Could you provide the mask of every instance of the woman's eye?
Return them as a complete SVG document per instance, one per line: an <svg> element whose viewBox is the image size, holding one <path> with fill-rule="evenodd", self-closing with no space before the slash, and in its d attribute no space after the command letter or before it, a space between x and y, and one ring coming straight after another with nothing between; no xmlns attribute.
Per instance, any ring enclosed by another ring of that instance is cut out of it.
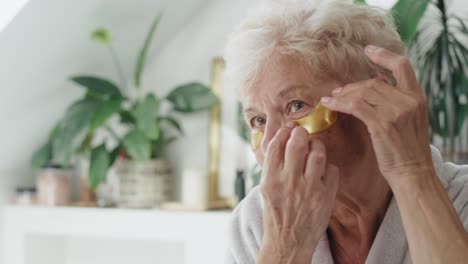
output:
<svg viewBox="0 0 468 264"><path fill-rule="evenodd" d="M255 117L251 119L250 124L252 128L261 128L266 122L266 120L264 118L260 117Z"/></svg>
<svg viewBox="0 0 468 264"><path fill-rule="evenodd" d="M298 111L304 108L306 104L304 102L300 101L296 101L292 102L289 108L289 111L293 113Z"/></svg>

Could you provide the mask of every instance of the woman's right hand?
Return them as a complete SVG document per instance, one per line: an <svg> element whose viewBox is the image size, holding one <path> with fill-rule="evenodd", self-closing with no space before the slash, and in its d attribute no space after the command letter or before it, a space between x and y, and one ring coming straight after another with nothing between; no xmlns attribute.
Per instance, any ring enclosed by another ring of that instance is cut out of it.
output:
<svg viewBox="0 0 468 264"><path fill-rule="evenodd" d="M256 263L293 263L298 264L305 263L310 264L316 245L327 228L335 201L339 178L339 172L337 166L327 165L325 145L318 139L309 140L309 136L304 128L300 127L291 128L283 127L277 133L269 144L264 162L262 180L260 187L264 200L263 225L264 231L262 247Z"/></svg>

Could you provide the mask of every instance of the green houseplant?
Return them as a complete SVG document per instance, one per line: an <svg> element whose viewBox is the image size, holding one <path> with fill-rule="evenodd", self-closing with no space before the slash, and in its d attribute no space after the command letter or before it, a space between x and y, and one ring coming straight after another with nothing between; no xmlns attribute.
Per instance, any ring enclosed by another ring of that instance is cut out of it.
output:
<svg viewBox="0 0 468 264"><path fill-rule="evenodd" d="M142 162L161 157L163 148L176 139L177 135L170 135L169 130L174 128L181 136L184 131L172 112L189 113L207 110L219 101L206 85L196 82L187 83L179 86L164 96L159 96L154 93L142 94L141 89L141 80L148 51L161 16L157 16L152 23L142 46L137 56L133 78L136 96L132 96L129 91L124 90L127 85L117 54L112 45L112 39L109 31L102 28L96 30L90 35L93 40L106 46L109 50L120 79L119 85L108 79L90 75L73 76L70 80L84 89L84 96L72 104L66 111L64 116L52 130L46 143L34 153L31 164L32 170L36 170L48 162L52 161L64 167L68 167L78 152L90 152L89 169L89 184L94 191L106 178L106 173L119 156L124 158ZM95 135L104 131L107 135L96 147L95 142ZM170 110L163 112L159 109L162 103L170 104ZM116 133L115 126L122 128L126 131L123 135ZM112 126L111 117L118 117L118 122Z"/></svg>
<svg viewBox="0 0 468 264"><path fill-rule="evenodd" d="M468 105L466 101L468 94L468 47L467 43L468 37L468 28L466 22L459 15L448 12L446 2L441 0L431 2L435 12L426 23L420 27L409 47L409 51L417 68L420 82L428 97L429 105L429 116L431 127L431 137L438 136L442 139L442 149L450 160L461 161L454 153L462 147L457 140L461 141L464 124L468 114Z"/></svg>
<svg viewBox="0 0 468 264"><path fill-rule="evenodd" d="M403 41L408 45L408 55L414 64L420 83L428 97L429 105L429 116L431 136L431 141L434 142L434 137L439 136L442 140L442 150L449 159L457 161L455 155L456 148L460 148L464 124L468 114L468 106L466 102L468 87L467 72L468 68L468 49L467 45L468 29L466 22L459 15L448 12L446 0L399 0L391 10L396 20L399 32ZM420 23L424 15L428 18L426 23ZM357 0L356 2L365 3L365 0ZM435 7L428 11L427 6Z"/></svg>

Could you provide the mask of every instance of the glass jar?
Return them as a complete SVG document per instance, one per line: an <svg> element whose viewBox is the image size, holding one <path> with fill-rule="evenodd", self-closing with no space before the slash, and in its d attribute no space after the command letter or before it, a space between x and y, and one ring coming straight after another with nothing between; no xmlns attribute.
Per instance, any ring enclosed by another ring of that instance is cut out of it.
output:
<svg viewBox="0 0 468 264"><path fill-rule="evenodd" d="M71 201L71 184L72 170L69 168L63 168L59 166L55 165L49 165L44 167L38 172L36 186L37 184L37 201L39 205L54 206L62 206L69 205Z"/></svg>

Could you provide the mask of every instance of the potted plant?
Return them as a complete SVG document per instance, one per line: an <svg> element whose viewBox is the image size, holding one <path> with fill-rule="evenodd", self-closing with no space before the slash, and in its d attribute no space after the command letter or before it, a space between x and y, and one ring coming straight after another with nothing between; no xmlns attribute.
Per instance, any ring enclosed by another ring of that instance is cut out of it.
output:
<svg viewBox="0 0 468 264"><path fill-rule="evenodd" d="M461 144L467 139L465 121L468 114L467 98L468 94L468 48L467 44L468 30L466 22L460 16L448 12L446 2L442 0L431 2L435 12L434 16L419 28L414 39L410 44L409 51L417 68L420 82L428 97L429 105L429 115L431 135L431 142L437 138L442 141L441 145L443 154L452 161L467 163L466 145Z"/></svg>
<svg viewBox="0 0 468 264"><path fill-rule="evenodd" d="M183 132L182 127L172 113L176 112L185 114L207 110L219 101L206 85L196 82L186 83L175 88L165 96L160 96L154 93L142 94L141 89L141 80L148 51L161 16L157 16L152 23L143 44L137 56L133 80L136 96L132 96L128 91L121 88L127 86L118 57L112 45L112 39L109 31L101 28L94 31L91 36L93 40L106 46L109 50L122 84L118 85L111 80L90 75L73 76L70 80L86 90L84 96L69 107L64 116L52 131L47 142L33 155L32 164L33 171L51 159L64 166L68 166L77 153L89 152L89 169L88 178L90 187L95 191L99 184L105 181L108 169L118 160L117 172L125 184L133 181L128 179L135 175L133 180L152 175L163 174L167 176L168 171L167 164L162 158L162 150L177 138L177 135L171 135L169 129L175 129L181 136ZM167 103L170 107L169 111L162 112L160 107L163 102ZM130 203L126 206L149 207L148 201L139 205ZM103 138L100 142L96 142L95 134L104 134ZM112 117L118 117L118 122L111 122ZM117 133L117 129L124 132Z"/></svg>
<svg viewBox="0 0 468 264"><path fill-rule="evenodd" d="M468 64L468 49L467 45L468 29L466 21L456 14L448 12L445 0L437 0L433 1L425 0L399 0L392 8L392 13L396 20L398 29L403 41L408 45L408 55L414 64L420 83L428 97L429 105L429 114L431 142L441 146L443 155L452 161L464 163L468 162L468 135L465 123L468 113L467 97L468 93L468 80L467 76ZM429 13L426 11L432 12L425 23L420 23L422 17ZM365 3L365 0L356 0L356 2ZM427 10L428 6L435 7Z"/></svg>

